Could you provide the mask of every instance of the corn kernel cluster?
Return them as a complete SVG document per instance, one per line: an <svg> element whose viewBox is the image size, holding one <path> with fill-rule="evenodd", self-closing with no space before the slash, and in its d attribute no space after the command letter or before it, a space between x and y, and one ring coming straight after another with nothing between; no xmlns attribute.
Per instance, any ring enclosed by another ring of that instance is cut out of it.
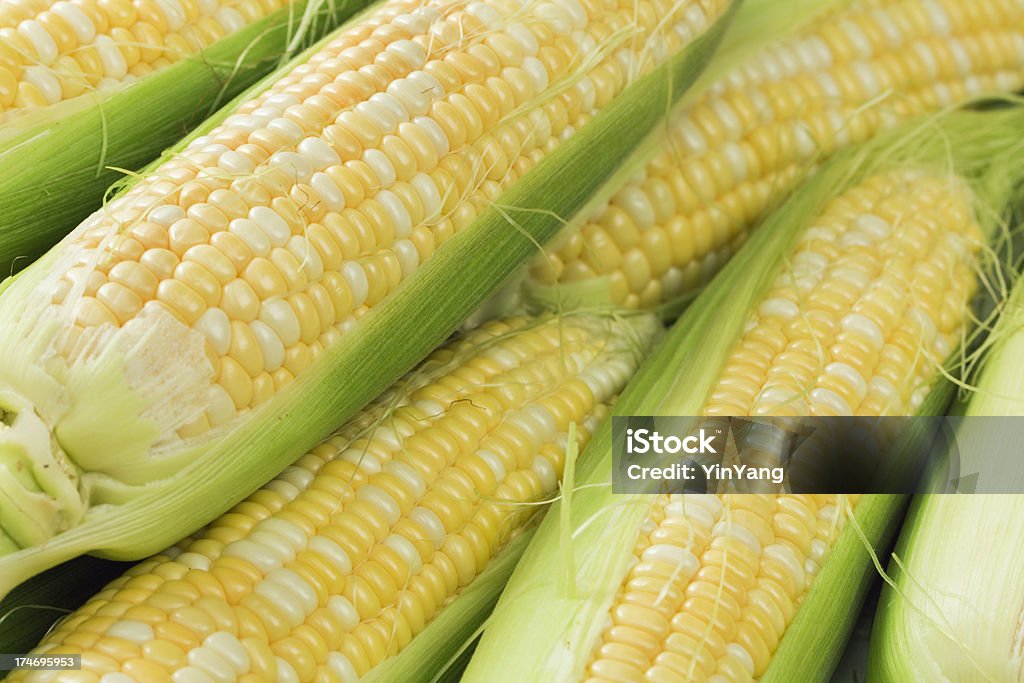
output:
<svg viewBox="0 0 1024 683"><path fill-rule="evenodd" d="M618 306L650 308L690 292L707 282L739 247L755 224L790 191L816 161L914 115L935 111L986 94L1015 92L1024 85L1024 5L1014 0L889 0L882 2L855 2L848 10L828 14L795 37L762 51L709 89L697 102L676 115L663 150L610 200L607 206L580 227L565 232L532 267L533 281L547 285L606 278L608 298Z"/></svg>

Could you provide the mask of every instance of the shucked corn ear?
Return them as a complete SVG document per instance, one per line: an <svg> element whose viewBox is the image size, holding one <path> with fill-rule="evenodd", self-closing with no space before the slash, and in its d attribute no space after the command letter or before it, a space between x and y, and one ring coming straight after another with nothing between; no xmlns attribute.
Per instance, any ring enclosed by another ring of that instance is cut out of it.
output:
<svg viewBox="0 0 1024 683"><path fill-rule="evenodd" d="M582 447L638 365L660 325L651 317L613 318L567 316L542 319L518 318L492 323L441 350L332 437L196 536L133 568L56 627L36 652L82 654L84 675L111 682L117 672L141 683L218 680L261 681L354 681L404 649L450 603L457 600L538 510L537 504L554 495L571 438ZM430 679L426 660L416 659L416 676ZM32 680L16 673L9 680Z"/></svg>
<svg viewBox="0 0 1024 683"><path fill-rule="evenodd" d="M565 232L534 263L528 283L535 299L569 301L594 298L629 308L657 306L689 295L720 269L766 212L783 198L816 162L851 144L861 142L900 121L987 94L1014 92L1024 86L1024 5L1014 0L866 0L832 3L830 10L793 35L751 55L744 63L706 86L695 102L681 104L666 133L661 131L656 155L599 210ZM752 5L739 12L734 31L750 16L758 20L765 12ZM786 12L787 3L774 3L769 12Z"/></svg>
<svg viewBox="0 0 1024 683"><path fill-rule="evenodd" d="M125 559L154 552L202 525L272 476L442 341L508 273L587 201L698 72L721 30L728 2L664 1L618 6L602 2L455 4L395 0L353 23L257 94L223 114L169 159L92 217L11 285L0 298L4 365L0 372L0 407L4 408L0 511L3 551L30 548L0 560L0 592L19 578L73 554L94 550ZM634 79L628 101L611 100Z"/></svg>
<svg viewBox="0 0 1024 683"><path fill-rule="evenodd" d="M221 105L366 4L365 0L339 2L271 0L222 3L215 0L64 0L57 2L17 0L0 5L0 270L7 274L27 266L101 204L108 187L125 178L123 169L138 170Z"/></svg>
<svg viewBox="0 0 1024 683"><path fill-rule="evenodd" d="M1024 519L1024 499L1021 495L979 493L972 495L921 495L915 499L901 534L888 570L892 582L884 585L873 625L869 661L870 679L883 682L909 680L986 681L1020 681L1024 658L1020 645L1020 608L1024 595L1024 581L1018 543L1005 541L1018 538ZM984 431L993 439L1018 438L1014 422L1024 414L1024 380L1020 366L1023 287L1018 280L991 336L979 378L968 378L971 389L955 413L967 416L954 437L959 444L966 430ZM979 475L979 490L1020 490L1019 465L1015 481L1010 470L971 462L969 458L995 458L995 454L965 448L960 455L961 476ZM990 480L993 473L1005 478L1001 485ZM1018 451L1016 442L1011 449L1001 448L1003 454ZM1005 421L978 418L1007 416Z"/></svg>
<svg viewBox="0 0 1024 683"><path fill-rule="evenodd" d="M1015 129L1024 112L1006 114L956 115L841 156L797 192L687 311L624 392L613 412L625 415L898 415L933 411L945 405L927 395L944 359L966 334L979 257L992 206L1002 206L1011 185L1024 172L1019 163L984 176L990 157L996 164L1000 145L1018 155ZM877 545L891 528L904 496L706 495L611 494L610 420L605 422L581 457L569 510L558 501L538 530L491 617L466 674L465 681L810 681L827 679L867 587L871 560L858 535L844 527L852 513L867 541ZM977 126L989 126L992 138L978 134Z"/></svg>

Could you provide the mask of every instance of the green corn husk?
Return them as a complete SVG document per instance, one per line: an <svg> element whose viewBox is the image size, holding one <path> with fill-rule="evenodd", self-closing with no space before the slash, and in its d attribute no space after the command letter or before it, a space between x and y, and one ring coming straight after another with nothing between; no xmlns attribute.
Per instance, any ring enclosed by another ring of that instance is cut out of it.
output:
<svg viewBox="0 0 1024 683"><path fill-rule="evenodd" d="M4 524L31 526L52 521L59 533L43 543L0 557L0 596L31 575L87 551L115 559L135 559L157 552L221 514L297 458L442 342L504 279L585 204L700 73L733 13L731 9L711 25L706 33L630 87L516 183L402 283L395 294L378 303L340 343L332 346L291 384L246 416L236 429L161 459L146 458L144 447L152 426L137 415L144 402L130 393L120 370L105 374L104 394L81 397L64 431L81 437L100 464L85 474L90 495L82 522L62 531L67 511L83 503L70 494L61 467L45 470L55 457L37 421L26 417L25 441L0 440L0 462L25 465L49 487L35 509L13 509L0 494ZM47 330L40 330L33 344L0 340L11 353L0 380L36 397L48 380L32 367L34 343L47 343ZM60 244L9 286L0 299L0 318L14 321L25 299L61 257ZM6 468L0 485L21 492L37 485L20 480L16 469ZM25 400L0 388L0 403L26 416ZM190 139L203 135L230 112L224 111L206 122ZM290 66L309 59L311 51Z"/></svg>
<svg viewBox="0 0 1024 683"><path fill-rule="evenodd" d="M1024 177L1018 132L1024 122L1024 109L988 113L955 113L909 126L845 152L830 161L757 230L747 244L676 322L666 339L641 368L614 407L615 415L697 415L714 385L728 351L742 329L748 312L782 268L795 240L828 199L870 173L901 167L947 169L968 180L976 197L981 221L992 235L998 226L994 216L1009 200L1015 183ZM559 500L542 523L492 614L464 678L466 682L578 681L603 627L608 608L620 587L640 527L650 507L650 496L611 493L611 420L606 420L580 458L570 509ZM787 630L762 680L776 682L826 680L837 662L873 575L872 555L893 533L907 499L904 495L864 496ZM942 414L953 391L940 381L919 410L924 415Z"/></svg>
<svg viewBox="0 0 1024 683"><path fill-rule="evenodd" d="M1018 494L977 493L917 495L902 529L876 613L869 654L869 676L872 681L943 680L962 682L1019 680L1024 663L1018 606L1024 601L1024 569L1017 543L1024 520L1024 497ZM1024 416L1024 369L1019 361L1024 347L1024 283L1018 280L992 334L978 379L953 411L969 418L1004 416L1015 419ZM976 447L961 453L961 472L985 478L998 471L1000 482L980 481L982 490L1021 490L1020 465L986 469L969 460L987 455ZM1015 437L1016 431L1010 424L1002 435L996 420L959 424L954 443L967 436L967 430L985 429L985 444ZM1019 441L998 448L1000 454L1016 453Z"/></svg>
<svg viewBox="0 0 1024 683"><path fill-rule="evenodd" d="M370 0L300 0L214 43L205 50L125 86L108 91L86 94L0 123L0 273L9 274L23 269L72 230L80 221L101 206L108 188L125 179L125 172L141 168L228 101L368 4Z"/></svg>

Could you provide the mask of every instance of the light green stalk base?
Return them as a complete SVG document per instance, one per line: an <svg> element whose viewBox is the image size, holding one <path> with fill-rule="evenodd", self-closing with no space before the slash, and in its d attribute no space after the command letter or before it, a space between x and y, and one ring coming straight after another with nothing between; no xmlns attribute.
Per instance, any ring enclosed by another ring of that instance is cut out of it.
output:
<svg viewBox="0 0 1024 683"><path fill-rule="evenodd" d="M100 207L107 189L124 177L123 169L133 171L144 166L232 97L245 90L299 48L304 48L367 4L369 0L337 0L337 4L320 0L300 0L211 45L205 50L115 91L84 95L3 123L0 127L0 276L21 270L73 229L81 220Z"/></svg>

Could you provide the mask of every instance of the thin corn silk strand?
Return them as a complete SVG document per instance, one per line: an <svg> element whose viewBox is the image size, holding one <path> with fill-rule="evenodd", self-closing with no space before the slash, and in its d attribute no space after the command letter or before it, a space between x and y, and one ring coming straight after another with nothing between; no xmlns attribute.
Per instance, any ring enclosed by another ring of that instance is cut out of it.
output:
<svg viewBox="0 0 1024 683"><path fill-rule="evenodd" d="M802 234L783 268L751 313L702 411L706 415L900 415L920 411L940 366L962 339L975 284L976 261L984 235L973 215L971 190L956 178L912 170L874 174L832 200ZM844 528L847 504L842 496L722 494L659 496L652 503L633 550L634 557L606 617L608 622L586 666L583 680L745 681L763 677L787 629Z"/></svg>
<svg viewBox="0 0 1024 683"><path fill-rule="evenodd" d="M492 559L521 532L537 508L529 503L547 500L555 493L567 449L584 444L645 353L659 327L652 318L621 319L573 316L540 320L516 318L490 324L443 349L337 433L239 506L198 534L134 568L54 629L36 652L82 654L84 671L100 677L119 673L152 682L204 675L242 680L310 681L325 676L355 681L403 649L485 572Z"/></svg>
<svg viewBox="0 0 1024 683"><path fill-rule="evenodd" d="M222 121L87 220L0 300L0 315L10 322L1 343L14 354L2 373L0 394L32 456L17 455L31 473L11 486L19 500L58 499L61 508L49 519L6 530L8 544L24 545L80 522L91 500L117 501L125 486L145 484L179 470L207 443L230 430L294 382L450 239L629 84L705 31L729 5L708 0L616 6L567 0L562 3L391 2L369 13ZM93 426L114 419L119 433L100 433Z"/></svg>
<svg viewBox="0 0 1024 683"><path fill-rule="evenodd" d="M658 152L602 206L561 234L531 268L526 287L529 300L566 306L596 298L616 306L653 308L688 298L714 275L747 239L750 230L821 160L843 148L864 141L906 119L995 93L1012 93L1024 86L1024 6L1008 0L956 1L894 0L844 3L789 37L765 48L711 84L695 103L684 103L659 139Z"/></svg>

